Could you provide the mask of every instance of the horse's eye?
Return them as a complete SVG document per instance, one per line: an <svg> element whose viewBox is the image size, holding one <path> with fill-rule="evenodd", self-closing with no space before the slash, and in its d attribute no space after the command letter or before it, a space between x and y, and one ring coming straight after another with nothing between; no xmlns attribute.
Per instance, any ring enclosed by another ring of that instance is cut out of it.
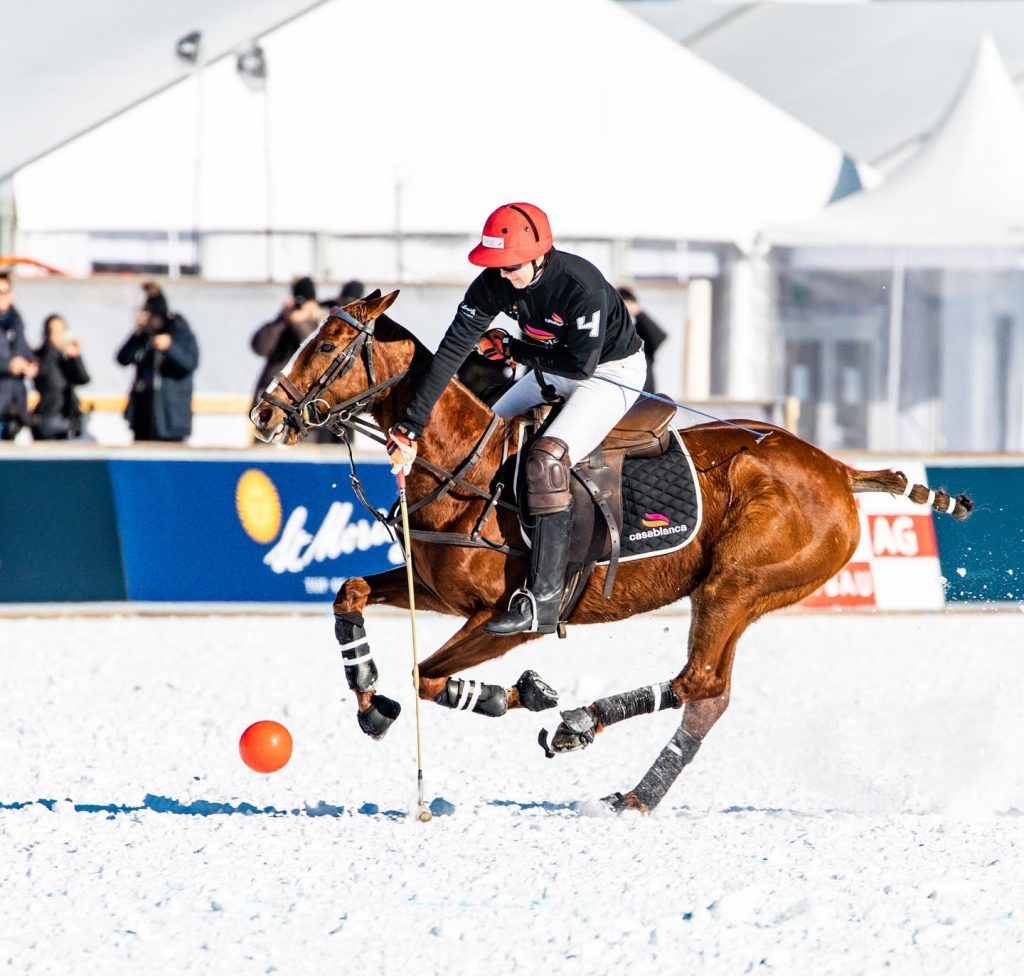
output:
<svg viewBox="0 0 1024 976"><path fill-rule="evenodd" d="M325 341L319 346L319 351L323 353L332 353L335 349L335 344L329 341Z"/></svg>

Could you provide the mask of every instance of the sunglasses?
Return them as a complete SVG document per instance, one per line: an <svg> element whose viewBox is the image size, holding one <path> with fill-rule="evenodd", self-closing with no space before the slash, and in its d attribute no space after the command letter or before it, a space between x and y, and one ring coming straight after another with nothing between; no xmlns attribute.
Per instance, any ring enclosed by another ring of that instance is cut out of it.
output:
<svg viewBox="0 0 1024 976"><path fill-rule="evenodd" d="M511 273L519 270L524 267L526 262L520 264L512 266L502 266L499 270L507 273Z"/></svg>

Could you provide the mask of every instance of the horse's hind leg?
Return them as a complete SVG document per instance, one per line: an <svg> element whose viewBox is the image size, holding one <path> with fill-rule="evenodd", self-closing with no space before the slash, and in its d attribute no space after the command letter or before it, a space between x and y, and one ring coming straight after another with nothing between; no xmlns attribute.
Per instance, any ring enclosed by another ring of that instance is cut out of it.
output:
<svg viewBox="0 0 1024 976"><path fill-rule="evenodd" d="M730 572L714 574L692 595L693 615L690 631L688 662L670 685L675 698L685 704L681 724L637 786L626 794L615 794L604 799L613 810L635 809L648 813L658 805L681 772L693 759L706 735L728 706L732 670L738 639L753 620L769 611L793 604L809 594L835 571L835 567L820 560L817 552L811 551L784 564L761 566L755 574Z"/></svg>
<svg viewBox="0 0 1024 976"><path fill-rule="evenodd" d="M711 613L695 596L690 638L690 657L682 672L670 683L673 699L686 701L680 725L636 787L625 794L616 793L603 799L617 813L629 808L649 813L658 805L683 770L694 758L708 732L724 713L729 703L732 667L739 638L748 625L749 618L743 610L735 613L730 621L721 620L721 611ZM728 635L724 641L715 637L714 633Z"/></svg>
<svg viewBox="0 0 1024 976"><path fill-rule="evenodd" d="M374 739L380 740L402 711L399 703L376 692L378 671L366 634L362 612L367 604L384 604L399 607L408 607L408 583L404 566L366 578L351 578L342 585L334 601L335 634L340 646L346 679L350 689L356 693L358 705L357 719L361 730ZM453 612L422 587L416 586L415 596L418 608L445 613Z"/></svg>
<svg viewBox="0 0 1024 976"><path fill-rule="evenodd" d="M533 671L525 671L511 690L478 681L453 677L456 673L504 654L518 645L540 635L526 633L497 637L483 631L482 627L494 614L488 609L472 615L460 630L420 666L420 697L451 709L469 711L493 717L504 715L509 708L526 708L532 711L540 711L557 705L557 693Z"/></svg>

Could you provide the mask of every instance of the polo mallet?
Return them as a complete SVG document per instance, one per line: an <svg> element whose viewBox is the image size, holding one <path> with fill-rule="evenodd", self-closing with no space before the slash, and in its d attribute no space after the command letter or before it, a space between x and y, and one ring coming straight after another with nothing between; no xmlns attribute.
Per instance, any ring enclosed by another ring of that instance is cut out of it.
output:
<svg viewBox="0 0 1024 976"><path fill-rule="evenodd" d="M401 469L396 473L402 522L404 551L407 578L412 638L413 676L415 699L415 716L417 751L418 819L422 824L431 821L432 815L424 800L424 786L421 737L418 653L413 569L411 551L405 476L405 471Z"/></svg>

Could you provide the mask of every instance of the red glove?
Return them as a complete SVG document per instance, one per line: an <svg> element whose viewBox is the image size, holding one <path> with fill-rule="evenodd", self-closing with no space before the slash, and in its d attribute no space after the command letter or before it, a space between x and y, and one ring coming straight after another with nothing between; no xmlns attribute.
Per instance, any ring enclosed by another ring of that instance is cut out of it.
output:
<svg viewBox="0 0 1024 976"><path fill-rule="evenodd" d="M477 342L475 347L477 352L492 362L510 362L508 347L509 334L501 329L490 329Z"/></svg>

